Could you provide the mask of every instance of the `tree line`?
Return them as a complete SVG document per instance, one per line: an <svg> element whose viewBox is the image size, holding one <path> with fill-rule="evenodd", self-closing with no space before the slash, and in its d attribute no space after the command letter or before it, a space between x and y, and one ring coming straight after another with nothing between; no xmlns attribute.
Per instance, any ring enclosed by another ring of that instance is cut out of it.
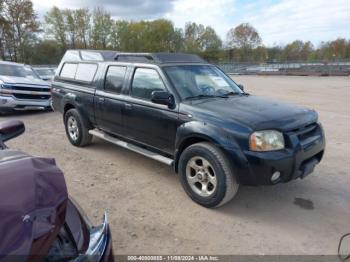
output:
<svg viewBox="0 0 350 262"><path fill-rule="evenodd" d="M40 22L34 10L32 0L0 0L0 57L4 60L9 60L34 64L57 64L67 49L106 49L130 52L185 52L198 54L212 62L270 62L331 60L350 59L350 39L339 38L333 41L323 42L316 47L309 41L305 42L297 40L284 46L277 46L267 47L263 45L261 37L255 28L247 23L243 23L229 30L224 41L219 37L214 28L191 22L186 23L185 28L176 28L171 20L159 19L151 21L137 21L115 20L108 11L101 7L91 10L87 8L73 9L61 9L53 6Z"/></svg>

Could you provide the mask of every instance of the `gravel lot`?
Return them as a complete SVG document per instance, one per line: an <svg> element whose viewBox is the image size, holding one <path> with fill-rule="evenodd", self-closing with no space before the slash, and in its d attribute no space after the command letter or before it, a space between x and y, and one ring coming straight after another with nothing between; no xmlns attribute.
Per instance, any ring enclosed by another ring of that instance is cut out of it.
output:
<svg viewBox="0 0 350 262"><path fill-rule="evenodd" d="M22 113L0 118L1 121L12 118L21 119L26 123L27 131L23 136L10 142L9 146L37 155L53 157L64 172L70 193L81 205L94 223L100 222L104 209L108 210L115 254L290 254L335 254L340 236L350 231L350 106L350 77L297 77L275 76L234 76L235 81L242 84L249 93L288 101L316 109L325 128L327 139L327 147L325 157L314 173L305 179L271 187L242 187L234 200L221 208L213 210L203 208L190 200L182 189L177 177L171 168L98 139L90 146L82 149L71 146L66 138L61 115L57 113Z"/></svg>

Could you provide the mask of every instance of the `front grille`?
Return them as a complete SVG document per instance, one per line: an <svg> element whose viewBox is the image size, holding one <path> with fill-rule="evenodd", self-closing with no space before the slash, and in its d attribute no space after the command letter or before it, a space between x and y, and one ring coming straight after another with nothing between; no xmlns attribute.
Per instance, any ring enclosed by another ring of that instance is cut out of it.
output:
<svg viewBox="0 0 350 262"><path fill-rule="evenodd" d="M40 100L48 100L50 97L50 95L40 95L24 94L13 94L14 97L18 99Z"/></svg>
<svg viewBox="0 0 350 262"><path fill-rule="evenodd" d="M4 84L4 89L20 91L28 91L45 92L49 92L49 90L48 88L40 87L27 86L17 85L10 85L6 84L5 86Z"/></svg>
<svg viewBox="0 0 350 262"><path fill-rule="evenodd" d="M5 84L3 90L4 93L13 95L16 99L29 100L47 100L51 97L50 90L51 89L40 86L27 86L19 84Z"/></svg>
<svg viewBox="0 0 350 262"><path fill-rule="evenodd" d="M297 129L295 129L292 131L298 138L303 149L306 151L311 148L318 141L320 141L322 135L320 131L319 126L317 123L313 123Z"/></svg>
<svg viewBox="0 0 350 262"><path fill-rule="evenodd" d="M313 123L298 129L294 131L295 133L298 137L301 142L314 134L318 126L317 123Z"/></svg>

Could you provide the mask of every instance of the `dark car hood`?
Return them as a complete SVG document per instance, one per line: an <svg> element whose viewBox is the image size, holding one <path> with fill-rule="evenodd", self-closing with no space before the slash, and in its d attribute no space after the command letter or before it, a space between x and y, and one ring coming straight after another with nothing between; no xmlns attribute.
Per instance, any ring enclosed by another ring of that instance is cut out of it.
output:
<svg viewBox="0 0 350 262"><path fill-rule="evenodd" d="M27 256L32 255L45 254L56 236L58 230L64 222L65 210L68 197L65 181L62 172L57 168L53 159L42 158L29 156L21 152L9 150L0 150L0 234L1 238L0 245L0 260L6 256L17 255L21 257L25 260Z"/></svg>
<svg viewBox="0 0 350 262"><path fill-rule="evenodd" d="M227 98L220 98L196 100L192 101L193 108L196 108L196 111L204 114L208 114L215 117L222 118L226 121L234 121L242 124L255 130L269 129L270 128L284 130L290 130L309 123L317 121L317 114L314 110L310 110L302 107L287 103L268 99L256 96L247 96L234 96Z"/></svg>

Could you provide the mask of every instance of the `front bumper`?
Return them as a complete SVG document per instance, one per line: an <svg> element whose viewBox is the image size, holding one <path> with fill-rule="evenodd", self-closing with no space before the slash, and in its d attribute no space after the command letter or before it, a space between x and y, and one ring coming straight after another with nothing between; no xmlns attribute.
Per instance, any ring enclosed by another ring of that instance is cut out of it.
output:
<svg viewBox="0 0 350 262"><path fill-rule="evenodd" d="M285 183L298 178L303 178L312 172L316 164L320 162L323 156L325 148L325 138L323 129L320 124L314 124L317 126L308 134L308 138L304 136L301 140L302 135L301 135L296 132L287 132L285 135L286 149L277 151L267 152L255 152L247 150L243 152L245 161L244 162L239 170L239 183L246 185L271 185L279 183ZM275 172L279 172L280 176L279 179L273 181L272 176Z"/></svg>
<svg viewBox="0 0 350 262"><path fill-rule="evenodd" d="M66 218L66 222L68 225L73 236L80 253L81 254L72 261L76 261L74 262L87 261L98 262L113 261L112 240L107 216L106 212L104 215L102 224L98 226L93 226L88 218L85 213L76 201L70 197L69 202L69 207L67 211Z"/></svg>
<svg viewBox="0 0 350 262"><path fill-rule="evenodd" d="M91 227L89 231L89 245L87 249L84 254L82 254L74 260L75 262L86 261L113 261L112 245L111 236L108 223L107 215L105 212L104 218L102 224L96 227Z"/></svg>
<svg viewBox="0 0 350 262"><path fill-rule="evenodd" d="M17 99L12 96L1 96L0 94L0 111L3 110L42 110L47 108L51 106L51 99L43 100L22 99Z"/></svg>

